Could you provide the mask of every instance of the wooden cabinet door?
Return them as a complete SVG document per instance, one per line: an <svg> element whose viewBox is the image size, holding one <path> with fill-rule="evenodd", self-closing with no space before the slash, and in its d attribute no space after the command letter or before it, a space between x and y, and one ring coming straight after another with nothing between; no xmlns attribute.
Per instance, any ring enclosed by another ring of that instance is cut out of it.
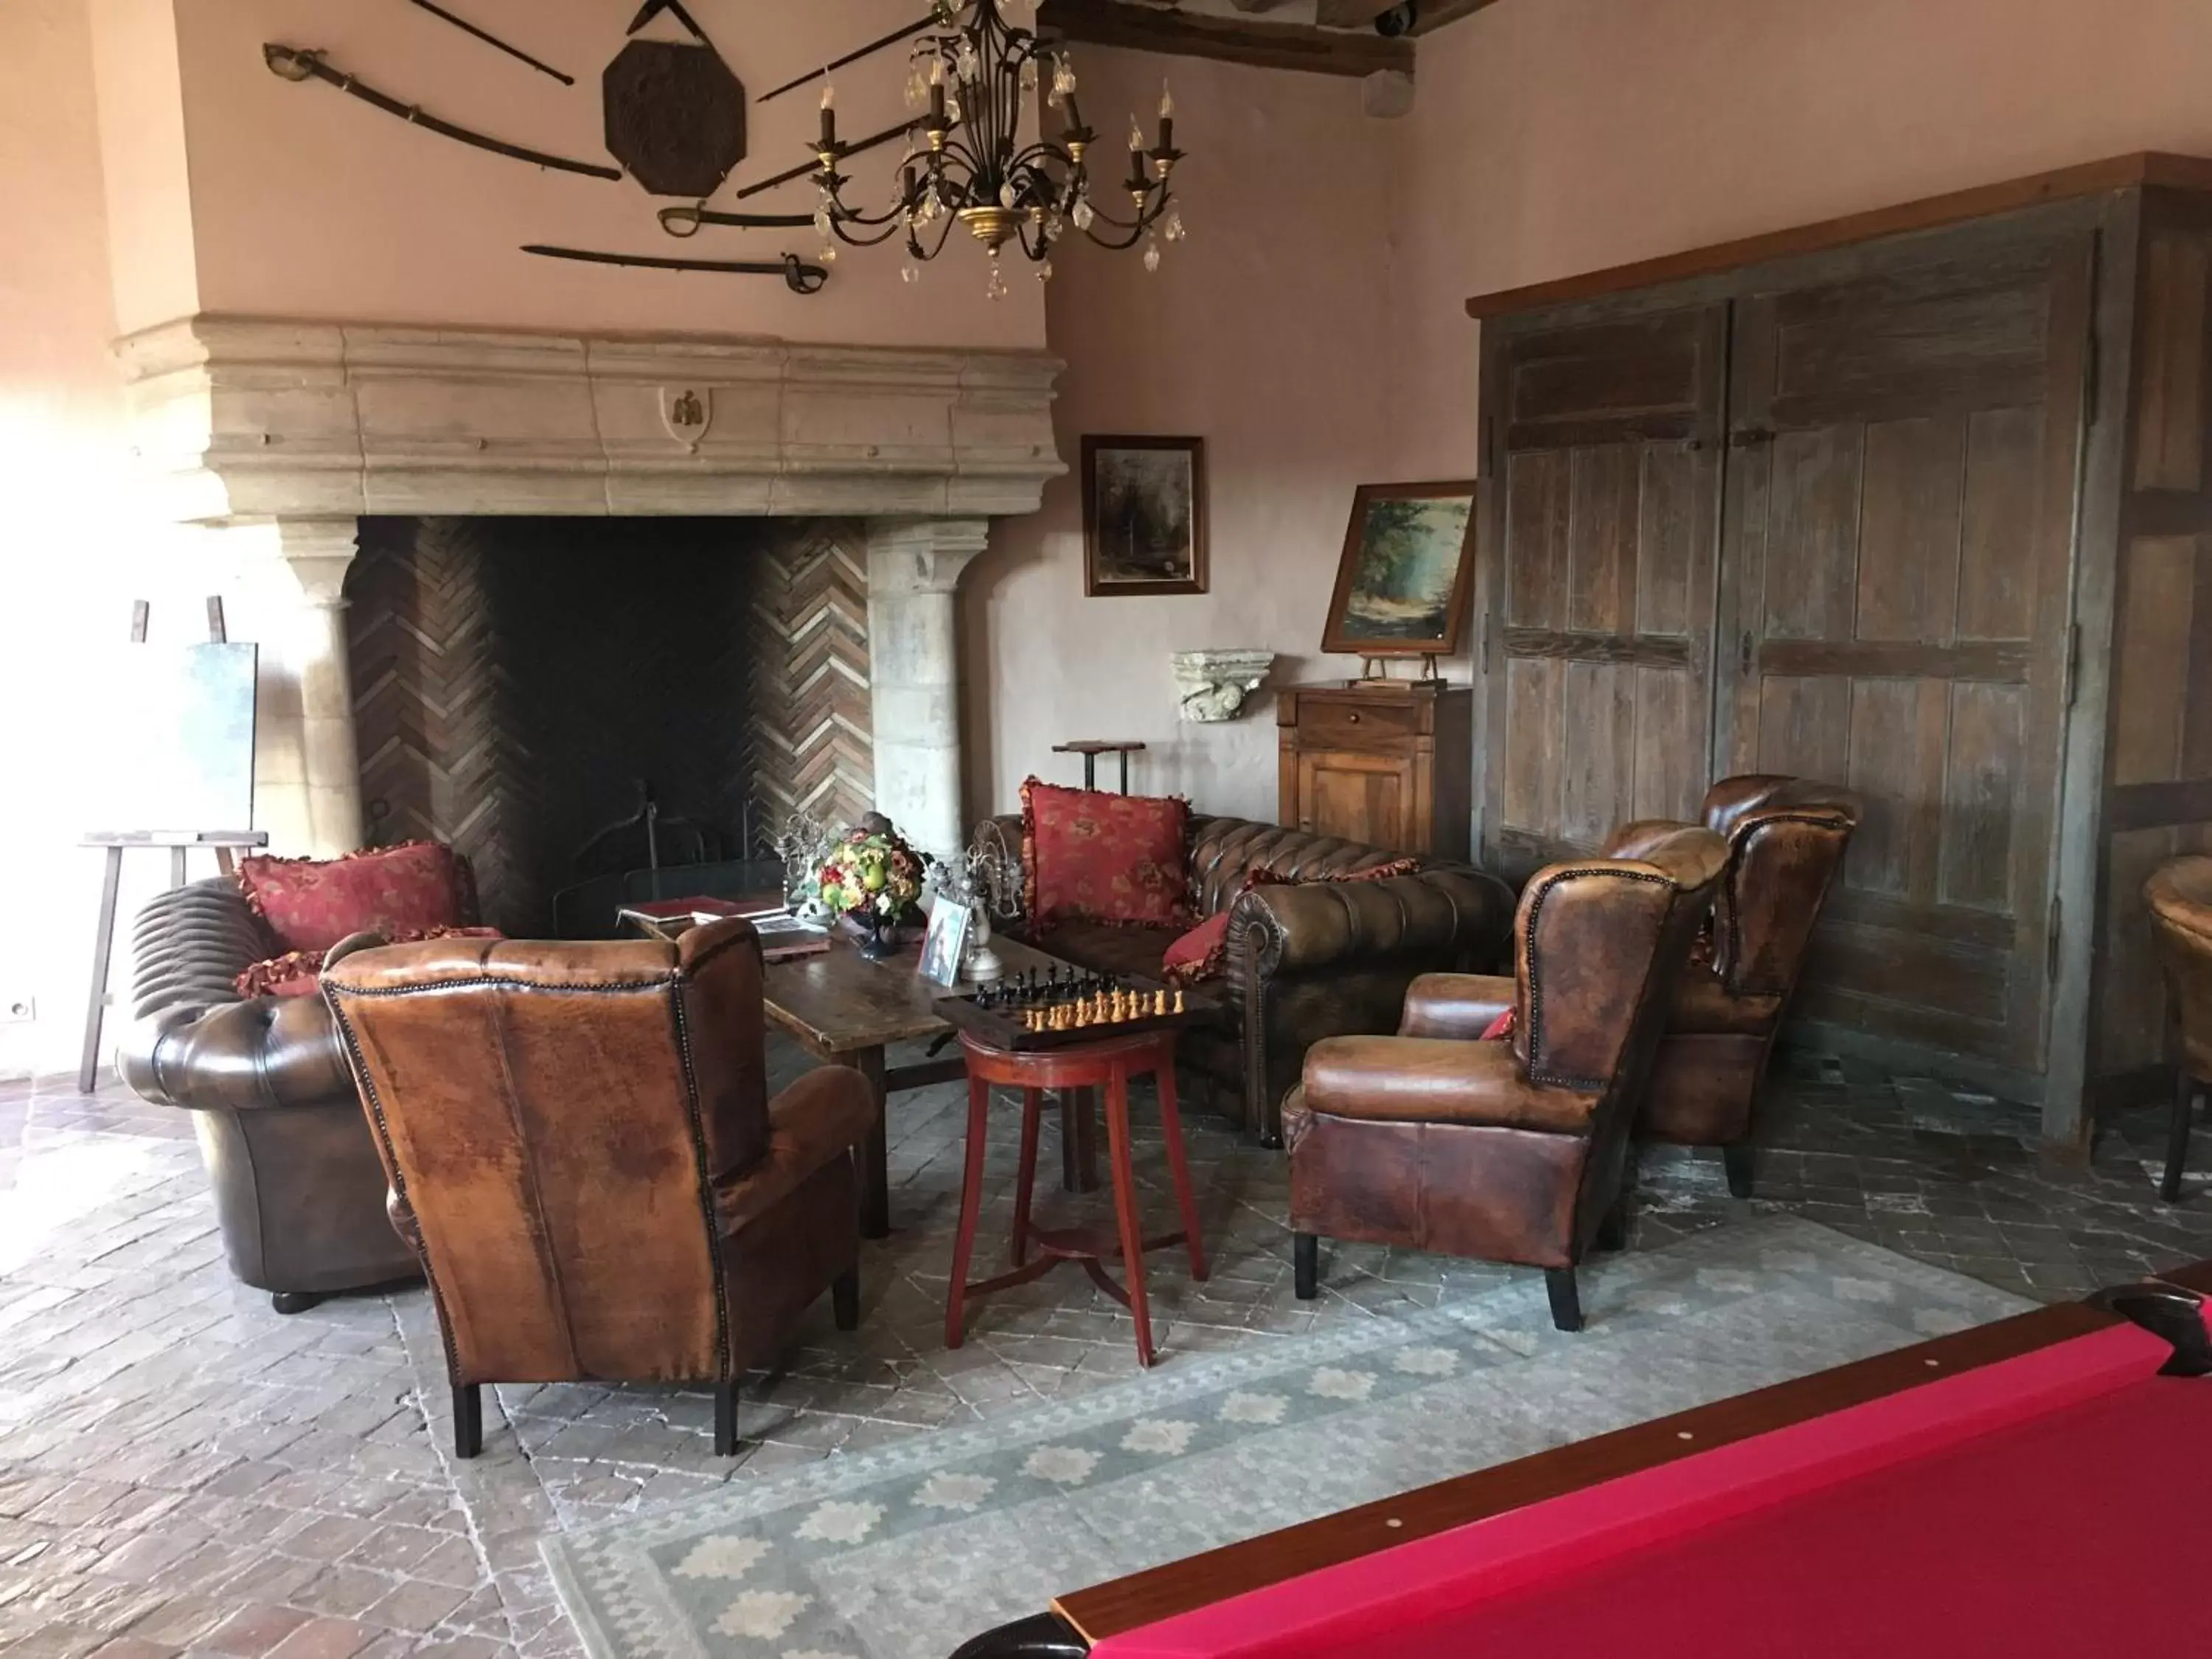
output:
<svg viewBox="0 0 2212 1659"><path fill-rule="evenodd" d="M1741 301L1734 337L1717 726L1722 770L1791 773L1850 785L1867 809L1810 959L1796 1012L1856 1030L2039 1071L2045 1042L2056 811L2067 674L2072 516L2081 434L2091 265L2087 245L2066 244L1916 268Z"/></svg>
<svg viewBox="0 0 2212 1659"><path fill-rule="evenodd" d="M1423 852L1427 849L1427 826L1416 812L1411 763L1406 757L1347 750L1320 750L1301 753L1297 763L1297 827L1310 833L1335 836L1393 850Z"/></svg>
<svg viewBox="0 0 2212 1659"><path fill-rule="evenodd" d="M1646 817L1694 817L1709 780L1712 644L1727 307L1715 306L1512 337L1489 356L1484 391L1489 421L1483 568L1486 716L1481 744L1484 860L1515 879L1547 862L1594 850L1621 821Z"/></svg>

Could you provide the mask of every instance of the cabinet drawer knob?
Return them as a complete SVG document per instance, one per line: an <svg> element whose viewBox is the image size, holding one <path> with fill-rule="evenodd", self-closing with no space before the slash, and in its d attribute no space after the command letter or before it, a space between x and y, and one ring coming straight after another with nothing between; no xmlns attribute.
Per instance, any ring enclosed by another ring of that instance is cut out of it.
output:
<svg viewBox="0 0 2212 1659"><path fill-rule="evenodd" d="M1361 714L1357 711L1352 711L1348 715L1348 724L1357 724L1361 721Z"/></svg>

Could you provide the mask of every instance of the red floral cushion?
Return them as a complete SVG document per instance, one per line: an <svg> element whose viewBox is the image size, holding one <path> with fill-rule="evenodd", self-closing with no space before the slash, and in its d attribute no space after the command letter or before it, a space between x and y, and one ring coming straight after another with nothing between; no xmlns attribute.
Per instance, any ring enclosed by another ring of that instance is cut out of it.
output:
<svg viewBox="0 0 2212 1659"><path fill-rule="evenodd" d="M1480 1035L1480 1041L1502 1041L1510 1037L1516 1028L1516 1010L1509 1008L1492 1020Z"/></svg>
<svg viewBox="0 0 2212 1659"><path fill-rule="evenodd" d="M1163 976L1170 982L1188 983L1213 976L1220 972L1224 956L1231 913L1224 908L1176 939L1163 955Z"/></svg>
<svg viewBox="0 0 2212 1659"><path fill-rule="evenodd" d="M237 875L243 894L284 952L323 951L353 933L373 930L392 940L428 937L434 928L462 927L473 920L474 896L466 863L449 848L431 842L412 842L327 860L252 856L240 860Z"/></svg>
<svg viewBox="0 0 2212 1659"><path fill-rule="evenodd" d="M1190 921L1186 862L1188 835L1188 805L1180 799L1121 795L1048 786L1032 777L1023 787L1024 895L1031 923L1042 929L1066 918L1130 926L1174 926Z"/></svg>
<svg viewBox="0 0 2212 1659"><path fill-rule="evenodd" d="M296 951L253 964L236 976L233 985L242 998L313 996L319 992L319 976L326 951ZM439 927L422 932L392 935L386 942L398 944L453 938L505 939L500 930L486 927Z"/></svg>
<svg viewBox="0 0 2212 1659"><path fill-rule="evenodd" d="M249 1000L263 996L285 998L317 994L325 951L294 951L253 964L236 976L234 984L240 996Z"/></svg>

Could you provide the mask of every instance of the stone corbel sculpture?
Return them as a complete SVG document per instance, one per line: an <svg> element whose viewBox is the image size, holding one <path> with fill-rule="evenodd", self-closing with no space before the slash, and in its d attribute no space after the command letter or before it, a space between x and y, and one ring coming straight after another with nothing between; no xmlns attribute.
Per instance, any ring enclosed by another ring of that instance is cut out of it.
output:
<svg viewBox="0 0 2212 1659"><path fill-rule="evenodd" d="M1240 713L1248 696L1261 684L1275 663L1274 653L1245 649L1212 649L1176 653L1171 661L1179 692L1180 716L1185 721L1212 723L1232 720Z"/></svg>

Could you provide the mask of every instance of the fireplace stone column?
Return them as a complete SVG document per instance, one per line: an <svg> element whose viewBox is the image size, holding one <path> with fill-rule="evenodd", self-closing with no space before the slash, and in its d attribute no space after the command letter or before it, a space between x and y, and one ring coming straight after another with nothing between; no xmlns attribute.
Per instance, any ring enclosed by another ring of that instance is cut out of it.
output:
<svg viewBox="0 0 2212 1659"><path fill-rule="evenodd" d="M269 833L271 851L288 855L330 856L355 850L363 843L363 820L343 585L358 545L355 518L285 518L227 526L219 534L238 582L228 613L233 637L258 643L255 773L255 827Z"/></svg>
<svg viewBox="0 0 2212 1659"><path fill-rule="evenodd" d="M954 593L962 573L986 545L989 522L983 518L879 520L869 525L867 547L869 638L872 691L876 805L917 848L942 857L957 854L967 841L962 817L960 706Z"/></svg>

